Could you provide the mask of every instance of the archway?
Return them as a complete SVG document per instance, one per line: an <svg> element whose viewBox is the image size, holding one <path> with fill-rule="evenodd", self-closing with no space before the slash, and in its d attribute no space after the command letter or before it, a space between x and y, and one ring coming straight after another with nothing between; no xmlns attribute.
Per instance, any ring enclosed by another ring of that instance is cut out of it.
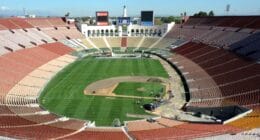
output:
<svg viewBox="0 0 260 140"><path fill-rule="evenodd" d="M139 29L136 29L136 36L139 36Z"/></svg>
<svg viewBox="0 0 260 140"><path fill-rule="evenodd" d="M110 32L110 36L114 36L114 32L111 28Z"/></svg>
<svg viewBox="0 0 260 140"><path fill-rule="evenodd" d="M152 36L153 34L153 29L150 29L149 34L149 36Z"/></svg>
<svg viewBox="0 0 260 140"><path fill-rule="evenodd" d="M87 33L88 37L91 36L91 30L87 30Z"/></svg>
<svg viewBox="0 0 260 140"><path fill-rule="evenodd" d="M144 30L142 28L140 31L141 36L142 35L144 34Z"/></svg>
<svg viewBox="0 0 260 140"><path fill-rule="evenodd" d="M97 36L100 36L100 30L97 30Z"/></svg>
<svg viewBox="0 0 260 140"><path fill-rule="evenodd" d="M149 35L148 34L148 29L145 29L145 36Z"/></svg>
<svg viewBox="0 0 260 140"><path fill-rule="evenodd" d="M135 36L135 32L134 31L136 30L132 29L131 30L131 36Z"/></svg>
<svg viewBox="0 0 260 140"><path fill-rule="evenodd" d="M105 34L103 28L101 31L101 36L105 36L103 35Z"/></svg>
<svg viewBox="0 0 260 140"><path fill-rule="evenodd" d="M109 30L107 28L105 31L105 36L109 36Z"/></svg>
<svg viewBox="0 0 260 140"><path fill-rule="evenodd" d="M94 29L92 32L92 36L96 36L96 31Z"/></svg>

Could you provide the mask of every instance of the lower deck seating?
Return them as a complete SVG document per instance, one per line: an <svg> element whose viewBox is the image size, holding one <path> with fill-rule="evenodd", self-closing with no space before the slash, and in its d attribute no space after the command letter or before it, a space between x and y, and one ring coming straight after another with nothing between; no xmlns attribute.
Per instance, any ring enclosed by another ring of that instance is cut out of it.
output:
<svg viewBox="0 0 260 140"><path fill-rule="evenodd" d="M128 138L122 130L123 129L114 129L116 130L110 129L98 129L92 128L94 129L88 128L86 130L79 133L66 138L67 139L76 140L80 139L85 138L92 140L93 138L93 140L98 139L115 140L127 140Z"/></svg>
<svg viewBox="0 0 260 140"><path fill-rule="evenodd" d="M38 30L34 28L30 28L32 29L27 29L27 30L29 34L34 34L32 35L36 36L41 39L42 43L44 41L47 41L47 43L52 43L54 40L52 38L41 31Z"/></svg>
<svg viewBox="0 0 260 140"><path fill-rule="evenodd" d="M64 55L69 53L73 51L74 50L70 48L61 43L58 42L54 43L46 44L39 46L42 47L50 51L51 52L55 53L59 55Z"/></svg>
<svg viewBox="0 0 260 140"><path fill-rule="evenodd" d="M23 50L17 51L13 53L9 53L0 57L0 70L1 68L0 74L2 78L1 78L0 82L1 96L4 97L16 84L17 88L18 89L13 91L13 92L22 93L22 89L26 88L26 91L31 91L26 93L26 94L36 91L34 92L41 90L34 85L29 86L24 83L17 83L23 78L38 67L46 63L51 60L60 56L68 53L72 51L73 50L69 48L62 44L58 43L55 43L51 44L46 44L40 47L37 47ZM70 62L71 59L66 57ZM57 70L61 70L59 66ZM52 67L56 67L54 66L49 66ZM35 75L36 77L39 75Z"/></svg>
<svg viewBox="0 0 260 140"><path fill-rule="evenodd" d="M75 28L77 27L58 27L57 30L54 30L55 34L60 34L65 35L63 36L67 39L74 39L83 38L83 35ZM55 35L54 36L55 38Z"/></svg>
<svg viewBox="0 0 260 140"><path fill-rule="evenodd" d="M92 44L91 45L87 39L83 39L81 40L84 45L91 49L94 48L95 48Z"/></svg>
<svg viewBox="0 0 260 140"><path fill-rule="evenodd" d="M22 114L33 114L37 112L41 112L44 110L42 109L41 108L36 106L34 107L29 106L25 106L19 105L21 106L6 105L6 104L0 107L1 108L6 108L10 111L9 113L5 113L6 115L17 114L21 115Z"/></svg>
<svg viewBox="0 0 260 140"><path fill-rule="evenodd" d="M10 52L10 51L6 49L2 46L0 46L0 56L5 54L9 52Z"/></svg>
<svg viewBox="0 0 260 140"><path fill-rule="evenodd" d="M26 31L22 29L17 29L19 30L15 30L16 34L19 36L23 36L28 38L32 44L36 46L37 45L43 44L44 43L38 35L32 32L29 32L27 29Z"/></svg>
<svg viewBox="0 0 260 140"><path fill-rule="evenodd" d="M43 28L42 31L43 32L49 36L54 40L57 41L67 39L69 38L66 38L66 34L65 34L60 30L57 29L59 28Z"/></svg>
<svg viewBox="0 0 260 140"><path fill-rule="evenodd" d="M95 45L96 46L99 48L107 48L107 46L103 39L104 38L89 38Z"/></svg>
<svg viewBox="0 0 260 140"><path fill-rule="evenodd" d="M177 121L164 118L158 118L160 119L156 119L155 122L149 122L145 120L139 120L135 121L127 122L127 125L126 126L128 131L140 131L144 130L157 129L170 127L177 126L183 124L183 122L181 122Z"/></svg>
<svg viewBox="0 0 260 140"><path fill-rule="evenodd" d="M0 123L0 135L15 138L26 138L41 139L61 137L62 136L73 133L84 126L86 122L77 120L59 120L59 116L47 112L36 106L37 102L38 93L51 78L56 73L69 64L75 61L76 58L66 54L72 51L71 49L59 43L55 43L51 44L48 44L38 47L17 51L13 53L9 53L0 57L1 78L0 83L1 90Z"/></svg>
<svg viewBox="0 0 260 140"><path fill-rule="evenodd" d="M72 39L77 39L85 37L81 34L81 31L80 33L76 27L71 27L69 28L63 29L65 30L64 33L67 34L68 37Z"/></svg>
<svg viewBox="0 0 260 140"><path fill-rule="evenodd" d="M106 38L108 43L109 43L112 48L115 47L116 48L121 47L121 38L119 37L108 37Z"/></svg>
<svg viewBox="0 0 260 140"><path fill-rule="evenodd" d="M146 37L144 41L142 43L140 47L141 48L147 48L154 44L158 39L159 41L159 38L157 37Z"/></svg>
<svg viewBox="0 0 260 140"><path fill-rule="evenodd" d="M0 36L4 39L1 39L7 41L5 42L10 42L16 44L16 45L20 44L21 45L24 47L29 48L37 45L33 44L33 41L35 40L29 39L31 38L25 36L18 31L20 30L15 30L11 32L7 30L3 30L1 31L0 32ZM9 47L13 47L11 46L6 46Z"/></svg>
<svg viewBox="0 0 260 140"><path fill-rule="evenodd" d="M14 126L25 125L29 125L36 124L30 121L17 116L0 116L1 119L0 124L1 127L0 128L3 127Z"/></svg>
<svg viewBox="0 0 260 140"><path fill-rule="evenodd" d="M68 129L64 129L50 126L46 125L39 125L35 126L27 127L7 128L0 128L0 132L2 135L3 136L8 136L20 139L25 139L29 138L34 139L48 139L60 137L74 132L75 130Z"/></svg>
<svg viewBox="0 0 260 140"><path fill-rule="evenodd" d="M212 136L219 134L234 133L238 132L241 130L234 127L225 125L207 124L191 124L187 123L189 124L184 124L173 127L158 129L147 130L139 131L131 131L130 134L137 139L162 139L192 139L201 137Z"/></svg>
<svg viewBox="0 0 260 140"><path fill-rule="evenodd" d="M241 140L255 140L259 138L259 134L260 130L259 128L255 128L255 129L245 131L238 133L235 135L226 134L222 135L219 135L211 137L203 138L204 140L221 139L219 140L226 139Z"/></svg>
<svg viewBox="0 0 260 140"><path fill-rule="evenodd" d="M63 27L47 28L42 28L42 31L46 34L52 38L58 40L56 41L60 40L71 39L83 38L83 35L74 27L68 27L63 26Z"/></svg>
<svg viewBox="0 0 260 140"><path fill-rule="evenodd" d="M33 126L39 124L43 124L48 122L57 121L59 117L57 115L51 114L33 114L20 116L17 114L18 115L11 114L7 115L0 115L1 120L0 121L0 128L9 128L24 127L28 127Z"/></svg>
<svg viewBox="0 0 260 140"><path fill-rule="evenodd" d="M11 104L16 104L20 105L33 103L32 102L32 100L36 100L39 95L39 94L42 89L53 76L62 69L71 63L75 60L75 58L71 58L66 55L64 55L48 62L37 68L22 79L9 91L5 98L6 103ZM44 73L44 75L41 74Z"/></svg>
<svg viewBox="0 0 260 140"><path fill-rule="evenodd" d="M7 30L9 28L7 28L1 24L0 25L0 30Z"/></svg>
<svg viewBox="0 0 260 140"><path fill-rule="evenodd" d="M58 128L67 129L78 130L87 125L88 122L87 121L70 119L69 120L63 121L59 121L55 123L50 124L48 125L54 127Z"/></svg>
<svg viewBox="0 0 260 140"><path fill-rule="evenodd" d="M1 36L0 37L1 44L0 45L1 47L9 52L11 52L22 49L25 49L17 44L17 43L4 38L5 37Z"/></svg>
<svg viewBox="0 0 260 140"><path fill-rule="evenodd" d="M128 37L127 46L130 47L137 47L138 45L142 39L142 37Z"/></svg>

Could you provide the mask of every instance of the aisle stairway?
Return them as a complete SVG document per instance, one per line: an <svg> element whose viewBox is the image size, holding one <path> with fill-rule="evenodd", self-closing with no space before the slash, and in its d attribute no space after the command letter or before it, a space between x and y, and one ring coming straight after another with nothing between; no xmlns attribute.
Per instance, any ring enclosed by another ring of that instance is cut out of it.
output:
<svg viewBox="0 0 260 140"><path fill-rule="evenodd" d="M127 37L122 37L121 42L121 47L127 47Z"/></svg>

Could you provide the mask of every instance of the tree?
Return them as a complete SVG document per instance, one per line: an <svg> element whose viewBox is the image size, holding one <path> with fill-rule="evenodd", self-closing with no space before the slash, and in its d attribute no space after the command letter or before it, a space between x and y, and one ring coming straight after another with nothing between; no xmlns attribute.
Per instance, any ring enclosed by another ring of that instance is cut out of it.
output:
<svg viewBox="0 0 260 140"><path fill-rule="evenodd" d="M199 13L195 13L194 16L197 17L203 17L208 16L207 12L201 11Z"/></svg>
<svg viewBox="0 0 260 140"><path fill-rule="evenodd" d="M184 11L184 17L188 16L187 15L186 11L185 13Z"/></svg>
<svg viewBox="0 0 260 140"><path fill-rule="evenodd" d="M175 17L171 16L169 17L168 18L169 23L170 22L174 22L175 21Z"/></svg>
<svg viewBox="0 0 260 140"><path fill-rule="evenodd" d="M119 118L115 118L113 121L112 126L116 127L120 127L121 126L121 122L120 122Z"/></svg>
<svg viewBox="0 0 260 140"><path fill-rule="evenodd" d="M168 21L167 17L162 17L161 20L163 23L168 23Z"/></svg>
<svg viewBox="0 0 260 140"><path fill-rule="evenodd" d="M207 16L207 13L203 11L200 11L198 14L198 16L204 17L202 16Z"/></svg>
<svg viewBox="0 0 260 140"><path fill-rule="evenodd" d="M68 11L65 15L65 17L69 17L70 13Z"/></svg>
<svg viewBox="0 0 260 140"><path fill-rule="evenodd" d="M198 17L212 16L214 16L214 12L212 10L208 13L203 11L199 11L199 12L194 14L193 16Z"/></svg>
<svg viewBox="0 0 260 140"><path fill-rule="evenodd" d="M167 17L162 17L161 20L163 23L170 23L175 21L175 17L171 16Z"/></svg>
<svg viewBox="0 0 260 140"><path fill-rule="evenodd" d="M162 25L163 23L161 19L162 18L155 18L155 25ZM137 24L137 23L136 22L136 24Z"/></svg>
<svg viewBox="0 0 260 140"><path fill-rule="evenodd" d="M214 12L211 10L208 14L208 16L214 16Z"/></svg>
<svg viewBox="0 0 260 140"><path fill-rule="evenodd" d="M94 23L93 19L90 19L89 24L91 25L95 24Z"/></svg>

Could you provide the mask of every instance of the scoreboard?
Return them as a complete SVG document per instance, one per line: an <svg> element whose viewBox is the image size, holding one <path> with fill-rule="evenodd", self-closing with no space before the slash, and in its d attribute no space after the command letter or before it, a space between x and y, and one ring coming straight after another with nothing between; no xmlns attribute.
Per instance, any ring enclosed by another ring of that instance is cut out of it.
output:
<svg viewBox="0 0 260 140"><path fill-rule="evenodd" d="M146 26L153 26L154 24L154 12L152 11L141 11L141 25Z"/></svg>
<svg viewBox="0 0 260 140"><path fill-rule="evenodd" d="M118 25L129 25L130 23L130 17L118 17Z"/></svg>
<svg viewBox="0 0 260 140"><path fill-rule="evenodd" d="M97 11L96 14L96 24L99 26L108 26L109 24L109 13L106 11Z"/></svg>

